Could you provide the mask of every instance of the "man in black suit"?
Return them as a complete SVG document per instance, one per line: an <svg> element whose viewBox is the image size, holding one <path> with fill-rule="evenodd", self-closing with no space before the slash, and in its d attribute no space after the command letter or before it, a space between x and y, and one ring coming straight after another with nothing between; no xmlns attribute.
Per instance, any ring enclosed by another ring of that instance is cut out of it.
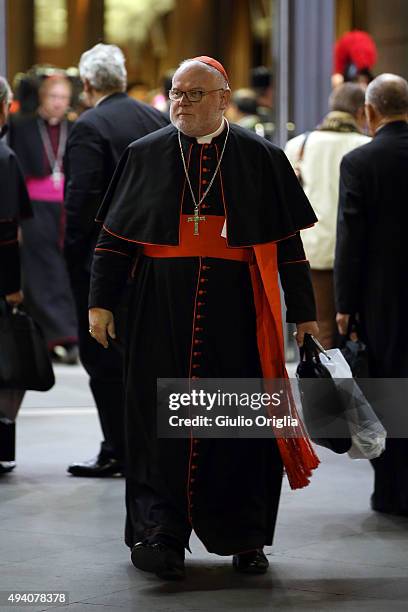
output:
<svg viewBox="0 0 408 612"><path fill-rule="evenodd" d="M406 227L408 223L408 83L401 77L390 74L382 74L369 84L366 93L366 116L373 138L371 142L352 151L344 157L341 166L335 273L337 320L340 333L346 334L350 315L358 314L361 322L361 334L368 346L370 375L375 378L408 378L408 329L406 323L406 313L408 302ZM389 435L385 452L372 462L375 473L375 484L371 507L377 511L395 514L408 514L408 440Z"/></svg>
<svg viewBox="0 0 408 612"><path fill-rule="evenodd" d="M80 75L84 85L84 91L91 109L85 111L75 123L68 138L64 163L66 178L65 204L66 220L65 250L76 304L79 324L79 344L81 360L90 377L90 386L97 408L104 438L98 456L91 461L71 464L67 469L73 476L108 476L123 472L123 405L122 360L118 351L106 351L90 337L88 329L88 297L91 261L100 227L93 221L117 164L125 148L134 140L167 125L168 121L160 112L127 96L125 59L121 50L113 45L99 44L82 54L79 65Z"/></svg>

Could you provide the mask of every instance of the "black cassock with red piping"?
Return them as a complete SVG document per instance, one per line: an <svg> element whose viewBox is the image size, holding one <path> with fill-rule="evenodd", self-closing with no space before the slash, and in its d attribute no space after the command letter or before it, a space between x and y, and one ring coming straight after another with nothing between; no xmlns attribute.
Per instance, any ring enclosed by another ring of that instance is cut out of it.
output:
<svg viewBox="0 0 408 612"><path fill-rule="evenodd" d="M143 254L143 244L178 245L181 214L190 216L195 208L185 179L175 127L170 126L138 141L129 147L119 166L100 212L103 225L93 263L90 306L115 309L136 257L137 261L131 284L125 351L126 425L128 460L126 486L126 543L130 546L141 540L153 541L165 533L187 548L192 527L208 550L223 555L261 547L272 543L281 486L282 464L275 439L158 439L156 433L156 378L254 378L262 376L257 344L255 309L248 262L208 257L150 257ZM235 247L277 241L279 267L287 308L287 321L297 322L315 320L315 309L308 268L298 231L314 223L316 218L281 150L242 129L232 126L219 174L200 208L201 216L227 217L228 244ZM209 144L198 144L195 139L182 136L182 144L195 196L199 200L214 172L226 135L225 130Z"/></svg>

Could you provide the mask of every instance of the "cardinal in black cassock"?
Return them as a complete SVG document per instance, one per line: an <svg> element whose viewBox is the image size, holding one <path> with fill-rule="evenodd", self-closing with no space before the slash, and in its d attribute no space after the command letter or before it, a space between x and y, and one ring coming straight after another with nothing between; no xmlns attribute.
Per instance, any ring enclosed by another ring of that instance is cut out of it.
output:
<svg viewBox="0 0 408 612"><path fill-rule="evenodd" d="M271 439L158 439L156 433L156 382L158 378L284 378L285 372L278 283L278 269L285 295L288 321L297 323L299 336L317 331L314 298L299 230L315 223L315 216L283 152L265 140L238 126L230 126L222 116L229 99L228 77L220 63L205 56L184 62L175 74L170 95L172 124L130 145L119 164L97 219L103 224L94 256L90 297L90 333L107 347L107 335L114 336L113 313L130 273L132 279L125 353L127 457L126 500L127 514L125 539L135 566L166 578L184 577L184 555L192 528L210 552L234 556L234 568L245 573L263 573L269 565L261 549L272 542L280 493L283 463L293 488L306 486L318 461L301 426L297 438L276 440L271 431Z"/></svg>

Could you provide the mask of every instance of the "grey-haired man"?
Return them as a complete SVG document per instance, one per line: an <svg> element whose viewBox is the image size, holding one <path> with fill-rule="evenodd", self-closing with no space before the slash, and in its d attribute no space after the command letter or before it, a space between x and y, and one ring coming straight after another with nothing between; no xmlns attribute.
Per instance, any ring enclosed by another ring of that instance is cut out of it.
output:
<svg viewBox="0 0 408 612"><path fill-rule="evenodd" d="M126 91L127 76L124 56L121 50L113 45L98 44L80 56L79 69L88 103L92 108L84 112L74 125L68 139L64 164L66 179L65 205L66 213L65 250L77 309L80 357L83 364L90 377L90 386L97 408L104 438L98 456L91 461L71 464L67 470L74 476L109 476L123 472L123 405L122 360L118 351L106 351L89 336L87 315L91 260L99 231L99 226L93 222L120 156L131 142L166 125L168 121L160 112L127 96Z"/></svg>

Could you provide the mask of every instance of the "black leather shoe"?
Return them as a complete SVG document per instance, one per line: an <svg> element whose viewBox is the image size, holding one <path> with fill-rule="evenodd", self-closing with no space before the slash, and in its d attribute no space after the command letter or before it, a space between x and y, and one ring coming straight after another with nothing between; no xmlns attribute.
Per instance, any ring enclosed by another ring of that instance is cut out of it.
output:
<svg viewBox="0 0 408 612"><path fill-rule="evenodd" d="M233 556L233 568L237 571L241 573L250 574L265 574L269 566L269 563L263 551L263 550L250 551L252 552L238 554Z"/></svg>
<svg viewBox="0 0 408 612"><path fill-rule="evenodd" d="M77 365L79 362L79 352L77 344L67 344L65 345L57 345L53 347L50 352L50 355L53 362L68 365Z"/></svg>
<svg viewBox="0 0 408 612"><path fill-rule="evenodd" d="M71 475L79 477L100 477L123 476L123 465L116 459L111 458L109 459L102 459L98 457L97 458L86 462L78 463L74 463L68 466L67 470Z"/></svg>
<svg viewBox="0 0 408 612"><path fill-rule="evenodd" d="M132 549L131 556L131 560L134 566L139 569L145 571L155 573L159 578L167 580L181 580L185 578L185 569L183 556L177 551L162 543L149 544L142 542L138 542Z"/></svg>
<svg viewBox="0 0 408 612"><path fill-rule="evenodd" d="M16 468L16 463L13 461L1 461L0 464L0 475L3 474L9 473Z"/></svg>

